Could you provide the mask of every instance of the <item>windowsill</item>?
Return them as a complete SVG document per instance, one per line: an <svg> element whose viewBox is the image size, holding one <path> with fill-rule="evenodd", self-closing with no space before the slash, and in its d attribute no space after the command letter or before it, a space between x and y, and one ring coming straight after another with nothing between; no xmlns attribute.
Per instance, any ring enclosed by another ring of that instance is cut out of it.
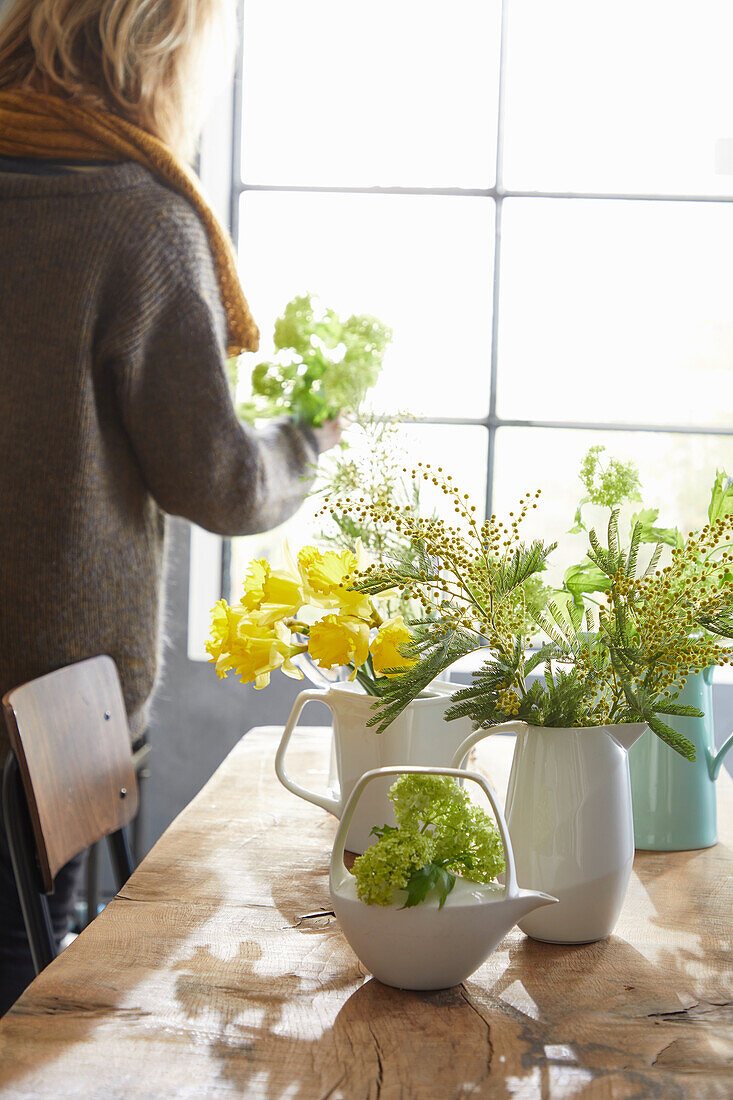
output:
<svg viewBox="0 0 733 1100"><path fill-rule="evenodd" d="M478 651L458 660L451 668L451 679L456 682L467 681L471 674L479 668L483 661ZM733 686L733 666L716 666L713 673L713 685L720 685Z"/></svg>

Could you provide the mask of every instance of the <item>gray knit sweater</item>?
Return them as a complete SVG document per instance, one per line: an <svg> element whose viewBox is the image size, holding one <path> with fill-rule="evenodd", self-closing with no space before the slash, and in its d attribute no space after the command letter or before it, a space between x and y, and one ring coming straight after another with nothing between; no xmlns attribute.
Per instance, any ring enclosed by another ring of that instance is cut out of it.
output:
<svg viewBox="0 0 733 1100"><path fill-rule="evenodd" d="M182 516L212 531L227 534L251 533L277 525L296 509L306 491L309 466L317 457L312 435L284 421L258 433L236 421L225 374L225 326L207 238L191 206L140 166L126 163L91 173L31 177L0 174L0 692L69 662L100 653L112 655L120 671L133 734L142 730L156 675L165 513Z"/></svg>

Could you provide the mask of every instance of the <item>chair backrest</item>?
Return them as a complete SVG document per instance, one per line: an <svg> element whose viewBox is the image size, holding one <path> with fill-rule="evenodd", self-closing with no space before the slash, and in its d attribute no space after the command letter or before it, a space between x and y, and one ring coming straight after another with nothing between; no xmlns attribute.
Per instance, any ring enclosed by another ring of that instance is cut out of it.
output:
<svg viewBox="0 0 733 1100"><path fill-rule="evenodd" d="M2 701L10 741L19 764L35 838L44 890L50 893L56 874L74 855L129 823L138 810L138 793L125 708L118 672L111 657L99 656L62 668L7 692Z"/></svg>

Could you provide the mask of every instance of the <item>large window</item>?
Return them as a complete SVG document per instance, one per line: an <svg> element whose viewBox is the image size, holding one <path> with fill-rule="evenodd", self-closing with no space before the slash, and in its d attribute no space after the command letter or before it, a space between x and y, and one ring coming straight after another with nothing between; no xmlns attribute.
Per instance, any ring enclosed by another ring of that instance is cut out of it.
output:
<svg viewBox="0 0 733 1100"><path fill-rule="evenodd" d="M391 0L245 0L235 116L233 221L245 290L264 337L255 362L270 355L273 322L292 296L311 290L340 312L372 312L395 330L375 399L379 407L416 416L405 427L416 457L444 463L490 510L507 510L526 489L544 489L535 527L558 536L568 530L580 489L576 474L583 454L595 442L639 466L647 500L662 507L661 522L682 525L703 523L707 491L717 466L733 470L733 75L729 61L733 8L724 0L673 3L663 0ZM256 548L244 539L232 553L234 574ZM264 544L271 550L284 534L276 531Z"/></svg>

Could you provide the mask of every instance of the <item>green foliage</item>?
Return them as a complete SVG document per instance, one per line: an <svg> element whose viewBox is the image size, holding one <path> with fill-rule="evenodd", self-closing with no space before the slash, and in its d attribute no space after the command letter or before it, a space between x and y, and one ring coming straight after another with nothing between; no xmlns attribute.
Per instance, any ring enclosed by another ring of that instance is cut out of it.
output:
<svg viewBox="0 0 733 1100"><path fill-rule="evenodd" d="M289 301L283 314L275 323L274 342L277 353L275 360L256 364L251 375L252 400L239 407L240 416L249 420L274 417L289 413L298 423L319 426L343 412L356 410L378 378L385 350L391 339L391 331L375 318L367 315L353 315L343 322L332 309L315 310L310 294Z"/></svg>
<svg viewBox="0 0 733 1100"><path fill-rule="evenodd" d="M716 471L716 477L711 492L711 498L708 510L709 523L712 524L726 516L733 514L733 479L728 476L725 471Z"/></svg>
<svg viewBox="0 0 733 1100"><path fill-rule="evenodd" d="M488 594L494 609L491 616L474 628L444 619L438 606L434 606L428 616L408 622L414 640L401 650L403 656L413 659L418 663L389 680L375 709L378 713L368 722L382 733L430 683L459 659L484 646L492 645L491 624L501 622L500 630L508 642L508 652L515 657L522 652L527 610L526 590L536 574L543 569L546 558L553 548L536 540L529 548L519 547L504 558L475 563L471 576L463 575L463 583L469 599L478 607ZM419 591L427 579L440 574L440 561L428 552L425 543L413 540L410 554L373 568L359 579L358 588L372 595L396 588L414 587ZM507 645L499 645L499 652L504 653Z"/></svg>
<svg viewBox="0 0 733 1100"><path fill-rule="evenodd" d="M641 500L638 471L632 463L625 464L611 458L605 471L600 466L599 455L605 448L598 446L591 448L583 459L579 475L587 491L579 503L576 512L572 534L587 530L582 518L582 506L591 503L607 507L612 511L633 500ZM662 527L655 525L659 515L659 509L643 508L631 515L628 539L635 530L640 544L655 544L657 557L650 568L655 569L664 545L679 550L685 546L685 538L677 527ZM591 553L579 563L569 567L564 576L562 593L580 607L595 593L603 592L607 586L605 573L596 566ZM733 480L723 471L718 471L712 487L708 515L710 525L733 513ZM733 570L728 578L721 577L721 584L733 579Z"/></svg>
<svg viewBox="0 0 733 1100"><path fill-rule="evenodd" d="M453 778L444 776L407 774L400 777L392 787L389 796L394 806L397 828L375 827L372 831L378 838L377 842L355 861L353 868L358 896L368 904L388 905L393 903L395 890L407 890L403 909L419 904L435 891L442 908L459 875L475 882L491 882L505 867L501 839L492 821L484 811L470 801L466 792Z"/></svg>
<svg viewBox="0 0 733 1100"><path fill-rule="evenodd" d="M605 602L597 614L571 600L564 606L552 599L545 608L531 610L549 641L535 654L527 658L521 633L515 635L512 642L498 635L486 638L492 655L474 675L471 685L456 692L446 719L469 717L476 729L511 719L519 719L536 726L582 727L643 721L664 741L683 756L694 760L694 745L664 722L663 715L699 716L699 712L676 702L686 675L732 657L733 652L712 641L711 634L733 637L733 584L720 585L718 578L728 570L727 559L717 565L708 559L694 584L690 580L690 568L720 536L719 527L673 551L673 564L662 571L655 568L657 552L645 570L640 572L641 523L635 526L628 549L620 544L617 509L610 516L605 543L591 530L589 560L603 579ZM391 681L381 705L384 718L392 715L425 685L446 654L439 654L436 624L422 624L411 654L419 663ZM503 591L505 581L521 580L522 572L507 567L498 574L499 591ZM476 638L467 630L457 640L460 651L479 648ZM537 559L521 553L517 560L533 567ZM530 674L542 666L544 675L530 683ZM490 602L493 592L480 594Z"/></svg>
<svg viewBox="0 0 733 1100"><path fill-rule="evenodd" d="M383 733L388 727L422 691L428 688L432 681L459 659L477 649L477 635L458 626L444 631L434 619L415 619L407 624L413 636L413 642L401 648L402 655L416 660L416 664L396 676L387 678L380 701L374 705L375 714L368 722L368 726L376 726L377 733ZM399 573L404 576L404 569Z"/></svg>
<svg viewBox="0 0 733 1100"><path fill-rule="evenodd" d="M579 476L585 488L586 492L578 505L575 517L575 525L572 529L573 534L587 529L582 518L582 506L587 503L614 508L629 500L641 500L638 470L633 463L624 463L612 457L604 468L600 457L606 448L600 444L590 448L582 460Z"/></svg>
<svg viewBox="0 0 733 1100"><path fill-rule="evenodd" d="M475 729L515 718L540 726L581 728L644 721L679 754L694 758L693 744L670 728L661 715L689 715L676 701L687 677L714 664L733 663L733 649L714 640L733 636L733 514L728 512L686 540L672 539L671 564L659 569L662 541L657 541L645 565L640 552L657 516L647 510L633 525L627 546L620 537L617 507L611 510L604 542L591 529L586 559L569 572L569 588L543 607L527 599L528 582L537 577L554 547L537 542L528 547L519 540L518 527L531 505L529 492L509 526L493 517L479 525L473 507L449 476L439 479L427 465L412 475L431 479L450 498L459 521L425 520L387 506L358 505L357 514L376 523L390 523L410 540L411 556L382 561L355 575L354 587L372 595L395 589L412 595L424 609L421 618L408 623L413 637L401 654L415 663L391 676L370 723L381 732L445 669L461 657L485 648L488 657L469 686L456 692L447 718L470 717ZM528 633L516 616L518 606L549 639L535 656L526 657ZM721 509L731 486L719 479L713 507ZM637 482L625 474L616 481L614 492L633 490ZM542 666L543 676L532 676Z"/></svg>

